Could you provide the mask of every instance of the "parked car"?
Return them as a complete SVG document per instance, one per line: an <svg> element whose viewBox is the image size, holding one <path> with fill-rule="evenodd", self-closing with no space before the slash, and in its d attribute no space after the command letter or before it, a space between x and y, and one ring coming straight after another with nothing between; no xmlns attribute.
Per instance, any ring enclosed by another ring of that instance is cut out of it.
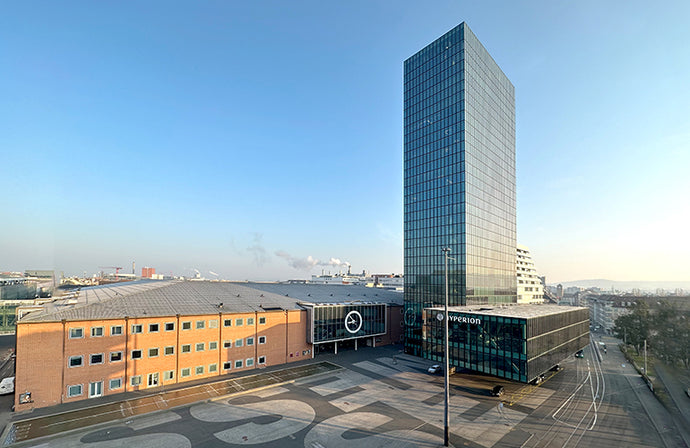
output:
<svg viewBox="0 0 690 448"><path fill-rule="evenodd" d="M428 373L433 374L441 373L443 370L441 366L442 365L436 364L428 368Z"/></svg>
<svg viewBox="0 0 690 448"><path fill-rule="evenodd" d="M563 368L563 367L557 364L558 365L553 366L551 369L551 371L557 372L562 370Z"/></svg>
<svg viewBox="0 0 690 448"><path fill-rule="evenodd" d="M582 350L578 350L580 351L576 352L575 357L578 358L584 358L584 354Z"/></svg>
<svg viewBox="0 0 690 448"><path fill-rule="evenodd" d="M504 394L504 386L498 385L497 385L492 388L491 393L492 396L500 397L501 396Z"/></svg>
<svg viewBox="0 0 690 448"><path fill-rule="evenodd" d="M9 394L14 392L14 383L15 377L9 377L2 379L0 382L0 395L4 395Z"/></svg>

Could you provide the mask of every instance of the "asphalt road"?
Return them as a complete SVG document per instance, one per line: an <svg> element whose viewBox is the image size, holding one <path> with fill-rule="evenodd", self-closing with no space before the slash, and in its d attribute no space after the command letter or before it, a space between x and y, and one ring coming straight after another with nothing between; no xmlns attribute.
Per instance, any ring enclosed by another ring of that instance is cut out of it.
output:
<svg viewBox="0 0 690 448"><path fill-rule="evenodd" d="M330 361L345 367L341 371L257 391L184 406L34 442L46 447L207 447L241 445L311 448L380 447L436 447L442 444L443 422L443 378L425 373L430 362L400 354L397 347L380 347L320 356L316 360ZM529 448L559 447L685 447L673 420L610 340L608 353L599 359L594 345L585 350L585 359L570 358L563 363L564 370L554 373L539 387L504 381L481 375L461 373L451 376L451 444L456 447L499 448L522 446ZM502 398L491 397L489 391L494 384L504 384L506 391Z"/></svg>

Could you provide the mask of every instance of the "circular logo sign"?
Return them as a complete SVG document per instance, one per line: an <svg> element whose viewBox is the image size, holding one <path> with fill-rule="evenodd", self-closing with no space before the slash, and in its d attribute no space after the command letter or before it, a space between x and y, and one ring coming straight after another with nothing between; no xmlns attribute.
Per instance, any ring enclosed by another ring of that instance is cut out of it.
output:
<svg viewBox="0 0 690 448"><path fill-rule="evenodd" d="M440 313L436 315L437 319L437 320L442 321L443 321L444 317L445 316L441 313Z"/></svg>
<svg viewBox="0 0 690 448"><path fill-rule="evenodd" d="M354 334L358 332L361 328L363 323L363 319L361 315L358 311L353 310L348 313L345 318L345 327L347 331Z"/></svg>

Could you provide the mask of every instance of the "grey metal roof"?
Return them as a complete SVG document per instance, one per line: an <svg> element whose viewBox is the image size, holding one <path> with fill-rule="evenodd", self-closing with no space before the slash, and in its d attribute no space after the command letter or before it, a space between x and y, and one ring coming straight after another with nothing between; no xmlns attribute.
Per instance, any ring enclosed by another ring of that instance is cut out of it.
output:
<svg viewBox="0 0 690 448"><path fill-rule="evenodd" d="M496 305L453 306L448 307L450 312L487 316L487 315L527 319L549 315L564 313L570 311L588 309L584 307L566 306L547 304L518 304L502 306ZM436 306L428 309L443 311L444 308Z"/></svg>
<svg viewBox="0 0 690 448"><path fill-rule="evenodd" d="M203 281L151 281L145 280L84 288L73 294L46 304L42 310L30 313L22 318L21 322L67 321L84 320L185 315L201 315L225 313L260 312L276 309L294 310L301 309L300 302L324 303L338 303L358 301L402 304L403 296L399 292L369 288L361 286L266 283L213 282Z"/></svg>

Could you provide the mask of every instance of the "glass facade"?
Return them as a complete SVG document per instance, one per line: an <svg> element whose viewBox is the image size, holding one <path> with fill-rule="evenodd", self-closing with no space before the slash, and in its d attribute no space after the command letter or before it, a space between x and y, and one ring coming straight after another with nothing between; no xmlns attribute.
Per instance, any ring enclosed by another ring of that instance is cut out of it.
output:
<svg viewBox="0 0 690 448"><path fill-rule="evenodd" d="M405 61L404 66L404 253L405 287L405 348L408 353L430 358L422 339L422 313L424 308L442 304L444 300L444 246L451 249L449 268L449 304L453 306L516 302L516 273L515 114L514 87L466 25L462 23Z"/></svg>
<svg viewBox="0 0 690 448"><path fill-rule="evenodd" d="M521 317L484 314L467 314L450 311L449 336L450 365L521 382L531 381L585 346L589 343L589 312L587 307L560 313L527 318ZM444 362L444 322L436 318L444 311L440 308L424 310L423 345L429 359L439 362Z"/></svg>
<svg viewBox="0 0 690 448"><path fill-rule="evenodd" d="M386 303L382 304L354 304L350 305L334 304L315 305L307 308L311 325L310 333L308 337L308 342L315 344L338 341L363 337L381 335L386 333Z"/></svg>

